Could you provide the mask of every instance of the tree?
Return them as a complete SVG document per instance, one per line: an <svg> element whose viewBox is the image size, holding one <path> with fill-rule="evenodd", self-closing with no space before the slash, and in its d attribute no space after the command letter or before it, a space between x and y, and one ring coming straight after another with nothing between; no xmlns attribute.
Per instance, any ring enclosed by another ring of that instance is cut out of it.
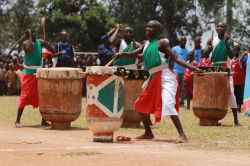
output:
<svg viewBox="0 0 250 166"><path fill-rule="evenodd" d="M8 0L4 0L0 2L0 6L2 7L0 11L1 13L0 21L2 25L1 24L0 37L1 49L3 49L9 47L10 43L12 43L18 38L22 35L26 27L33 21L32 19L34 15L35 14L33 9L34 7L34 2L31 0L17 0L16 3L12 3L12 1ZM8 8L5 7L7 6Z"/></svg>
<svg viewBox="0 0 250 166"><path fill-rule="evenodd" d="M198 19L195 15L195 7L192 0L142 0L138 1L134 0L108 0L107 3L112 4L112 8L108 7L112 15L116 17L118 22L127 23L132 25L135 29L137 37L141 40L145 39L144 31L141 30L145 28L145 24L152 19L156 19L162 22L164 28L163 33L165 37L172 39L173 44L177 44L177 37L181 34L194 36L198 33L196 29L199 29Z"/></svg>
<svg viewBox="0 0 250 166"><path fill-rule="evenodd" d="M71 42L77 47L81 50L90 51L96 51L97 45L99 44L101 36L105 34L112 25L114 25L114 18L109 16L106 9L100 4L95 0L84 0L86 1L78 0L80 1L74 0L40 0L38 4L39 13L39 17L43 16L47 19L46 24L47 38L51 40L51 41L55 41L58 35L61 30L65 30L69 33Z"/></svg>
<svg viewBox="0 0 250 166"><path fill-rule="evenodd" d="M219 21L225 21L227 24L227 30L229 34L231 34L232 37L237 39L244 43L250 42L249 38L250 36L250 27L248 26L250 22L250 5L248 0L235 1L231 0L209 0L211 1L203 0L198 0L198 5L200 8L199 12L200 11L199 15L200 15L203 23L205 23L205 27L206 26L210 24L214 25L213 24ZM226 8L226 10L223 9Z"/></svg>

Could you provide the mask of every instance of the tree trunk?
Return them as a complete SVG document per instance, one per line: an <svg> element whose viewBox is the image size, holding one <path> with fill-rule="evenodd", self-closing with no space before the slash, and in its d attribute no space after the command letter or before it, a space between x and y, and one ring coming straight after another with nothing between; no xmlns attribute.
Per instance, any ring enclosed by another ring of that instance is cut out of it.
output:
<svg viewBox="0 0 250 166"><path fill-rule="evenodd" d="M230 34L232 30L232 23L233 23L232 19L233 11L232 10L233 4L232 0L227 0L227 7L226 20L227 28L227 32Z"/></svg>

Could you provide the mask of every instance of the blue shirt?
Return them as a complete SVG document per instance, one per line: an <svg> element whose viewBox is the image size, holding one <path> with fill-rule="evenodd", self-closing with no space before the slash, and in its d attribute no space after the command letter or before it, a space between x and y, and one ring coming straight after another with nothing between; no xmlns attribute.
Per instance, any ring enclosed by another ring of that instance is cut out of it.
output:
<svg viewBox="0 0 250 166"><path fill-rule="evenodd" d="M249 54L248 56L244 56L242 60L242 63L245 64L247 63L248 58Z"/></svg>
<svg viewBox="0 0 250 166"><path fill-rule="evenodd" d="M202 53L201 49L195 49L194 54L194 60L199 64L202 57Z"/></svg>
<svg viewBox="0 0 250 166"><path fill-rule="evenodd" d="M63 52L61 56L58 56L58 61L56 67L73 67L74 57L74 51L72 45L66 42L66 43L59 42L59 43L55 45L54 50L57 52Z"/></svg>
<svg viewBox="0 0 250 166"><path fill-rule="evenodd" d="M181 48L180 46L176 46L172 48L172 51L180 58L185 61L189 60L188 59L188 52L187 48ZM177 73L184 74L185 68L182 66L176 63L174 63L174 71Z"/></svg>
<svg viewBox="0 0 250 166"><path fill-rule="evenodd" d="M107 64L112 58L112 55L116 54L115 53L115 52L110 46L103 44L102 44L98 46L98 58L100 59L101 63L100 65L103 66Z"/></svg>

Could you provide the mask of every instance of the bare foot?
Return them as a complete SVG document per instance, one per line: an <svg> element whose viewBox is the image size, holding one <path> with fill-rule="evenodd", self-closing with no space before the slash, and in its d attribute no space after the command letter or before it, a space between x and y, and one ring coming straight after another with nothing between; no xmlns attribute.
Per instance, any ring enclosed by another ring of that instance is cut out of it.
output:
<svg viewBox="0 0 250 166"><path fill-rule="evenodd" d="M188 142L188 140L186 136L187 135L181 135L179 141L178 139L175 143L179 144L180 143L184 143Z"/></svg>
<svg viewBox="0 0 250 166"><path fill-rule="evenodd" d="M154 135L152 134L145 134L145 133L142 135L135 138L138 139L153 139L154 137Z"/></svg>
<svg viewBox="0 0 250 166"><path fill-rule="evenodd" d="M50 126L50 124L46 121L42 121L41 124L41 126L46 127Z"/></svg>
<svg viewBox="0 0 250 166"><path fill-rule="evenodd" d="M17 128L21 128L22 126L21 127L20 122L15 122L15 127Z"/></svg>
<svg viewBox="0 0 250 166"><path fill-rule="evenodd" d="M234 124L236 125L234 126L240 126L242 125L238 122Z"/></svg>

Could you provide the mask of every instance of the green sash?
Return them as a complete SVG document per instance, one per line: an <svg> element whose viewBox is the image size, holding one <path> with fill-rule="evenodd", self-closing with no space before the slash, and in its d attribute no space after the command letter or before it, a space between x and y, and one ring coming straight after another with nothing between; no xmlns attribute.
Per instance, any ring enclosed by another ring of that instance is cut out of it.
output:
<svg viewBox="0 0 250 166"><path fill-rule="evenodd" d="M215 47L213 51L211 59L213 63L213 66L220 66L223 64L219 63L216 64L216 62L223 62L227 61L228 52L226 47L226 43L224 42L224 38L220 40L220 41ZM229 39L227 42L228 46L229 44L230 46L231 42Z"/></svg>
<svg viewBox="0 0 250 166"><path fill-rule="evenodd" d="M161 62L161 58L159 54L158 47L158 37L155 38L155 39L151 41L145 50L143 54L143 61L146 69L150 69L161 65L162 61Z"/></svg>
<svg viewBox="0 0 250 166"><path fill-rule="evenodd" d="M116 66L122 66L126 65L135 64L135 58L133 57L122 57L114 61L113 65ZM134 45L133 47L133 42L135 41L133 41L122 51L125 52L131 52L135 50Z"/></svg>
<svg viewBox="0 0 250 166"><path fill-rule="evenodd" d="M28 66L40 66L42 61L42 47L40 42L38 41L40 40L36 40L34 43L33 51L30 53L26 53L24 57L24 64ZM23 68L22 72L23 72L27 74L32 74L36 72L36 69L31 69Z"/></svg>

